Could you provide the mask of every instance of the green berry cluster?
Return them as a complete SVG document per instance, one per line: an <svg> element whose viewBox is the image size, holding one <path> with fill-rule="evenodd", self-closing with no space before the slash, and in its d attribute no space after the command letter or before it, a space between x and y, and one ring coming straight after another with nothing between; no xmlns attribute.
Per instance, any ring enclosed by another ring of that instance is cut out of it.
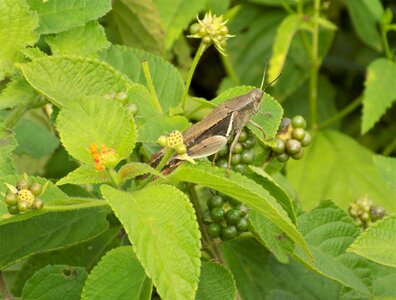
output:
<svg viewBox="0 0 396 300"><path fill-rule="evenodd" d="M9 213L14 215L25 212L32 209L42 209L45 203L40 199L36 197L40 196L44 191L44 189L42 185L36 182L31 184L26 180L20 180L15 187L10 188L10 190L5 196L4 200L8 208Z"/></svg>
<svg viewBox="0 0 396 300"><path fill-rule="evenodd" d="M103 97L110 100L114 100L120 103L124 106L126 106L127 109L134 117L137 113L138 108L136 104L132 103L129 103L129 100L128 93L123 91L122 92L114 93L109 93L103 94Z"/></svg>
<svg viewBox="0 0 396 300"><path fill-rule="evenodd" d="M250 132L249 134L246 130L242 130L237 142L234 147L232 151L231 161L231 165L234 171L242 173L246 173L246 166L252 163L255 158L255 153L253 148L256 144L256 140L254 136ZM216 165L222 168L227 168L230 148L233 138L229 138L229 143L222 148L217 154Z"/></svg>
<svg viewBox="0 0 396 300"><path fill-rule="evenodd" d="M373 205L373 201L366 197L363 197L350 204L349 211L348 209L350 215L361 228L367 228L371 223L383 218L387 214L384 208L380 206Z"/></svg>
<svg viewBox="0 0 396 300"><path fill-rule="evenodd" d="M311 135L305 130L307 125L305 120L302 116L298 115L291 119L285 118L282 120L278 134L274 141L275 145L271 148L272 152L272 155L276 157L280 162L286 162L290 157L293 159L298 160L302 158L304 154L304 148L310 145L312 141Z"/></svg>
<svg viewBox="0 0 396 300"><path fill-rule="evenodd" d="M207 226L207 232L211 238L220 238L223 240L229 240L234 238L248 229L248 208L243 204L233 199L219 195L215 195L208 199L207 204L208 209L203 212L203 216L204 222Z"/></svg>
<svg viewBox="0 0 396 300"><path fill-rule="evenodd" d="M161 146L174 148L177 154L182 155L186 154L187 153L187 149L183 142L183 136L181 132L176 130L174 130L167 136L161 136L158 138L158 142Z"/></svg>

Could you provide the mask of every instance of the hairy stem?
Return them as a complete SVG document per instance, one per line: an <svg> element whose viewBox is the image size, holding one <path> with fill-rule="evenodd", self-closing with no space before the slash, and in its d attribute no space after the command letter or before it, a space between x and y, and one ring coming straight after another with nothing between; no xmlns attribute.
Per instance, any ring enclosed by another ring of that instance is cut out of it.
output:
<svg viewBox="0 0 396 300"><path fill-rule="evenodd" d="M322 129L329 126L333 124L339 120L344 118L347 115L353 111L362 103L363 97L361 96L355 99L355 100L345 107L340 111L336 114L330 118L326 120L320 124L318 126L319 129Z"/></svg>
<svg viewBox="0 0 396 300"><path fill-rule="evenodd" d="M197 195L195 189L195 185L191 184L189 184L188 189L188 193L190 197L190 199L196 212L197 218L197 219L203 239L205 243L210 249L214 255L217 260L222 264L224 264L224 260L220 250L218 244L210 238L206 230L206 227L203 222L203 212Z"/></svg>
<svg viewBox="0 0 396 300"><path fill-rule="evenodd" d="M386 146L382 153L383 156L389 156L396 148L396 137L393 141Z"/></svg>
<svg viewBox="0 0 396 300"><path fill-rule="evenodd" d="M3 273L0 270L0 291L2 295L4 300L12 300L11 294L9 293L5 280Z"/></svg>
<svg viewBox="0 0 396 300"><path fill-rule="evenodd" d="M386 26L382 25L381 26L381 36L384 49L385 54L388 59L391 60L392 60L392 53L391 53L387 37L387 31Z"/></svg>
<svg viewBox="0 0 396 300"><path fill-rule="evenodd" d="M115 170L113 169L109 169L105 168L106 172L109 176L111 180L113 186L117 188L118 190L119 186L119 182L117 174Z"/></svg>
<svg viewBox="0 0 396 300"><path fill-rule="evenodd" d="M204 44L201 40L201 42L193 60L192 64L189 71L185 87L185 90L182 99L182 109L185 110L185 107L187 99L189 88L191 84L192 78L200 58L206 49L206 44Z"/></svg>
<svg viewBox="0 0 396 300"><path fill-rule="evenodd" d="M148 63L147 61L143 61L142 64L143 71L147 84L151 94L151 101L153 105L157 110L159 113L163 114L163 110L162 109L155 90L154 86L149 69Z"/></svg>
<svg viewBox="0 0 396 300"><path fill-rule="evenodd" d="M312 33L311 58L310 81L310 86L309 84L310 90L309 94L310 104L310 119L312 128L316 128L317 124L317 92L318 72L320 63L318 55L319 31L319 26L318 21L320 14L320 0L314 0L314 21Z"/></svg>

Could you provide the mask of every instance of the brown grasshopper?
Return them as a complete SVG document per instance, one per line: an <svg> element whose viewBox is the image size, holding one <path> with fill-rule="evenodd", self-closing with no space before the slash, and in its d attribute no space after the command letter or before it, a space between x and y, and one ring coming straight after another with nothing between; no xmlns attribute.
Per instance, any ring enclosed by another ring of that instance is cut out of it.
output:
<svg viewBox="0 0 396 300"><path fill-rule="evenodd" d="M258 112L259 108L265 88L263 89L264 76L260 89L254 89L248 93L228 100L217 107L207 116L203 119L186 130L183 134L183 140L186 147L188 156L193 159L206 157L216 153L226 145L231 136L235 136L230 148L228 162L227 175L230 167L232 151L236 144L244 126L248 122L257 127L264 133L264 130L256 123L249 119ZM167 173L171 172L181 161L178 156L174 156L163 170ZM158 165L164 154L164 150L161 150L153 155L151 165L154 167Z"/></svg>

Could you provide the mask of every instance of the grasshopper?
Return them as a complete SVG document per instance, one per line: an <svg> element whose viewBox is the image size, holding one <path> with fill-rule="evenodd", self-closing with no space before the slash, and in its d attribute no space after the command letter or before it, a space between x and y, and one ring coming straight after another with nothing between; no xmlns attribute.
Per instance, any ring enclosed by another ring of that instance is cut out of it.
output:
<svg viewBox="0 0 396 300"><path fill-rule="evenodd" d="M250 120L253 115L258 112L261 101L266 87L272 84L272 81L263 89L263 85L265 76L263 76L261 87L254 89L248 93L240 96L235 97L226 101L214 109L209 115L186 130L183 134L183 139L187 149L187 154L193 159L207 157L216 153L226 145L231 136L236 136L231 144L228 158L227 175L231 164L231 159L232 151L236 144L244 126L248 122L257 127L264 133L264 130L256 123ZM180 162L179 156L174 156L168 164L165 172L170 173ZM151 166L156 167L163 156L164 152L163 149L153 155Z"/></svg>

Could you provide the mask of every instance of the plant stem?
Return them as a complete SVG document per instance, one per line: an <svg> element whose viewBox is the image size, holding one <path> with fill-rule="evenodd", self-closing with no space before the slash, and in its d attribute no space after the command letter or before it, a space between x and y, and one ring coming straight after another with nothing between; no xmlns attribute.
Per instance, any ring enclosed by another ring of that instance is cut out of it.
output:
<svg viewBox="0 0 396 300"><path fill-rule="evenodd" d="M353 111L362 103L363 97L361 96L355 99L355 100L345 107L340 111L336 114L330 118L326 120L320 124L318 126L319 129L322 129L329 126L333 124L339 120L343 118L347 115Z"/></svg>
<svg viewBox="0 0 396 300"><path fill-rule="evenodd" d="M185 107L187 99L189 88L191 84L192 78L200 58L206 49L206 44L204 44L201 40L201 42L193 60L192 64L189 71L185 87L185 90L182 99L182 109L185 110Z"/></svg>
<svg viewBox="0 0 396 300"><path fill-rule="evenodd" d="M11 294L9 293L4 277L3 273L0 270L0 290L4 300L12 300Z"/></svg>
<svg viewBox="0 0 396 300"><path fill-rule="evenodd" d="M318 52L319 28L318 20L320 16L320 0L314 0L314 20L312 34L312 40L311 51L312 51L310 75L310 94L309 92L310 98L310 119L312 128L316 128L317 124L316 125L317 119L317 91L318 73L320 62L319 63Z"/></svg>
<svg viewBox="0 0 396 300"><path fill-rule="evenodd" d="M382 153L383 156L389 156L396 148L396 137L391 143L386 146Z"/></svg>
<svg viewBox="0 0 396 300"><path fill-rule="evenodd" d="M392 60L392 55L390 50L388 41L387 36L387 31L385 26L383 25L381 25L381 36L384 49L385 54L388 59L391 60Z"/></svg>
<svg viewBox="0 0 396 300"><path fill-rule="evenodd" d="M286 0L281 0L281 4L284 9L285 9L288 14L293 14L295 13L293 9L284 1Z"/></svg>
<svg viewBox="0 0 396 300"><path fill-rule="evenodd" d="M142 64L143 72L149 89L151 94L151 101L153 105L157 110L159 113L163 114L163 110L162 109L155 90L154 86L149 69L148 63L147 61L143 61Z"/></svg>
<svg viewBox="0 0 396 300"><path fill-rule="evenodd" d="M106 172L109 176L114 187L119 188L119 183L118 176L115 170L113 169L109 169L105 168Z"/></svg>
<svg viewBox="0 0 396 300"><path fill-rule="evenodd" d="M197 195L195 189L195 185L193 184L189 184L188 187L188 193L190 197L190 199L196 212L198 224L199 224L200 230L203 236L203 240L205 241L205 244L207 244L217 260L222 264L224 264L224 260L220 250L217 243L210 238L206 230L206 227L203 222L203 212Z"/></svg>
<svg viewBox="0 0 396 300"><path fill-rule="evenodd" d="M238 77L235 72L234 68L233 68L228 56L220 55L223 65L227 75L230 79L234 81L235 84L239 85L240 83L240 81Z"/></svg>

